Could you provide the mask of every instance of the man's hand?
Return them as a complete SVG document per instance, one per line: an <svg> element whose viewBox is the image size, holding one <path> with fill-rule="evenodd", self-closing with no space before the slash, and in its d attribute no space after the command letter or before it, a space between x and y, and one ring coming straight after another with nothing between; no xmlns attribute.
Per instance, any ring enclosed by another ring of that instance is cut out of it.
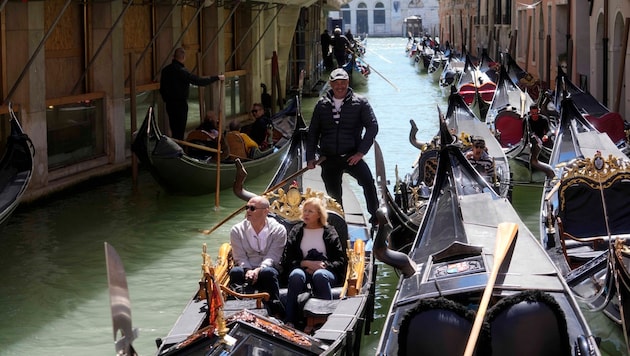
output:
<svg viewBox="0 0 630 356"><path fill-rule="evenodd" d="M352 166L352 165L356 165L364 156L364 154L360 152L358 152L354 154L347 159L348 164Z"/></svg>
<svg viewBox="0 0 630 356"><path fill-rule="evenodd" d="M249 270L246 272L245 277L246 280L251 280L251 283L254 284L257 282L258 275L260 271L260 269L262 268L258 267L257 268Z"/></svg>
<svg viewBox="0 0 630 356"><path fill-rule="evenodd" d="M310 169L314 169L316 166L317 161L315 160L309 160L307 163L307 168Z"/></svg>
<svg viewBox="0 0 630 356"><path fill-rule="evenodd" d="M225 79L225 75L221 74L219 75L218 76L218 77L220 81L224 81Z"/></svg>

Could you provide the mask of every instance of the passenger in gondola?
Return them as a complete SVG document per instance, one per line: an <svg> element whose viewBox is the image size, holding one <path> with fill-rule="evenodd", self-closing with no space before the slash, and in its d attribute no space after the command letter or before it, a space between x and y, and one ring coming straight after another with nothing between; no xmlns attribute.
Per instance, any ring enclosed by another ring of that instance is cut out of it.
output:
<svg viewBox="0 0 630 356"><path fill-rule="evenodd" d="M246 133L241 132L241 124L236 120L232 120L229 125L230 133L236 133L240 135L245 145L248 157L251 152L259 147L257 142L255 141Z"/></svg>
<svg viewBox="0 0 630 356"><path fill-rule="evenodd" d="M494 181L495 173L495 166L493 158L488 154L486 146L485 141L482 137L473 137L471 141L472 141L472 148L464 154L465 156L475 169L485 178L492 183Z"/></svg>
<svg viewBox="0 0 630 356"><path fill-rule="evenodd" d="M313 197L306 200L302 208L302 221L296 224L289 232L282 262L283 270L289 272L285 322L293 326L301 319L297 316L299 311L298 300L298 295L305 291L308 283L312 288L312 293L315 298L329 300L333 300L332 288L343 285L348 262L337 232L333 226L328 224L328 215L325 205L320 198Z"/></svg>
<svg viewBox="0 0 630 356"><path fill-rule="evenodd" d="M207 132L210 137L214 139L218 138L218 126L216 114L213 110L208 110L201 124L197 128L197 130L201 130Z"/></svg>
<svg viewBox="0 0 630 356"><path fill-rule="evenodd" d="M550 132L549 121L544 116L540 115L538 106L534 104L530 106L530 110L527 116L527 124L529 127L529 131L532 135L538 142L539 145L547 147L552 149L553 141L549 139Z"/></svg>
<svg viewBox="0 0 630 356"><path fill-rule="evenodd" d="M270 203L264 196L254 196L248 202L245 209L245 219L232 227L230 234L230 241L235 265L230 272L230 287L236 291L250 293L256 291L269 293L271 298L266 306L271 314L279 314L279 269L283 252L285 247L287 236L285 227L274 219L268 216Z"/></svg>
<svg viewBox="0 0 630 356"><path fill-rule="evenodd" d="M266 114L263 105L260 103L254 103L252 106L251 113L254 119L253 123L247 126L247 129L244 128L240 131L247 133L258 145L262 150L266 149L271 144L267 141L269 134L269 128L273 129L273 125L272 121Z"/></svg>

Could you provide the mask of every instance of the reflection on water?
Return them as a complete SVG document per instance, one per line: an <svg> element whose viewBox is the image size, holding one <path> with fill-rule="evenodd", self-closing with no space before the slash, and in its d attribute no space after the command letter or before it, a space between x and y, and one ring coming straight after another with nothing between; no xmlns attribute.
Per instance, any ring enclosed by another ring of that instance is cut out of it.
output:
<svg viewBox="0 0 630 356"><path fill-rule="evenodd" d="M126 268L132 306L133 326L139 328L139 338L133 343L140 355L152 355L156 349L154 340L167 333L198 286L202 243L208 243L208 251L215 251L227 240L230 227L243 217L239 215L208 236L199 232L215 225L243 204L228 190L221 192L219 208L215 210L215 196L184 197L165 194L145 170L141 170L138 193L133 193L129 173L103 179L90 186L84 186L33 206L21 206L0 232L0 289L0 355L25 355L108 356L114 354L112 325L110 316L103 244L104 240L116 248ZM408 142L409 120L414 119L419 128L418 139L427 142L437 133L438 121L436 106L446 109L446 99L425 73L419 75L404 55L405 38L381 39L371 38L365 60L388 80L383 79L373 70L368 85L360 91L369 98L379 122L378 140L385 156L388 179L393 182L397 171L402 175L410 171L418 152ZM375 318L370 335L363 337L362 355L373 355L390 302L398 282L398 275L390 268L378 262ZM515 206L532 231L536 231L541 188L516 186L514 193ZM587 313L594 332L603 339L604 354L619 355L623 347L620 328L612 325L601 313ZM263 192L271 173L246 182L249 190ZM303 104L304 116L308 121L316 98L308 98ZM373 154L369 153L365 159L373 166ZM355 185L354 190L361 195L361 188Z"/></svg>

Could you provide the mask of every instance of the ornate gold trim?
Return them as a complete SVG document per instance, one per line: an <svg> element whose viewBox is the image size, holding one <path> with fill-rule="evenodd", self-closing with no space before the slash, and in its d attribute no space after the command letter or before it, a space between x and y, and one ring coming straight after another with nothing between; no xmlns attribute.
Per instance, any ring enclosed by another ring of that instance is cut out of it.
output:
<svg viewBox="0 0 630 356"><path fill-rule="evenodd" d="M609 188L616 182L623 179L630 179L630 162L624 158L617 158L610 154L607 159L598 151L593 158L578 159L564 167L558 194L560 199L561 209L565 209L565 201L563 198L567 189L573 185L578 184L586 185L595 190Z"/></svg>
<svg viewBox="0 0 630 356"><path fill-rule="evenodd" d="M280 188L275 191L269 192L264 195L270 202L270 212L275 214L292 222L300 220L301 216L301 212L300 208L305 200L312 197L320 198L324 203L327 210L335 212L345 218L342 206L335 200L324 192L312 190L309 186L302 193L300 190L298 185L294 182L285 193L284 188Z"/></svg>

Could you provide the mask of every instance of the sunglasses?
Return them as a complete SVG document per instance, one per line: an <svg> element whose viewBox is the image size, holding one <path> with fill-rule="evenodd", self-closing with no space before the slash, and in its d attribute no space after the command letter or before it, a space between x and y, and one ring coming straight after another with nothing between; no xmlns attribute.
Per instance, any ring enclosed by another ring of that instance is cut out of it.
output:
<svg viewBox="0 0 630 356"><path fill-rule="evenodd" d="M260 110L258 109L254 109L250 111L252 112L250 113L254 114L258 112Z"/></svg>
<svg viewBox="0 0 630 356"><path fill-rule="evenodd" d="M258 209L266 209L264 208L259 208L253 205L247 205L245 208L245 210L248 210L253 212L254 211Z"/></svg>
<svg viewBox="0 0 630 356"><path fill-rule="evenodd" d="M477 144L473 146L476 148L482 148L482 149L486 147L483 145Z"/></svg>

